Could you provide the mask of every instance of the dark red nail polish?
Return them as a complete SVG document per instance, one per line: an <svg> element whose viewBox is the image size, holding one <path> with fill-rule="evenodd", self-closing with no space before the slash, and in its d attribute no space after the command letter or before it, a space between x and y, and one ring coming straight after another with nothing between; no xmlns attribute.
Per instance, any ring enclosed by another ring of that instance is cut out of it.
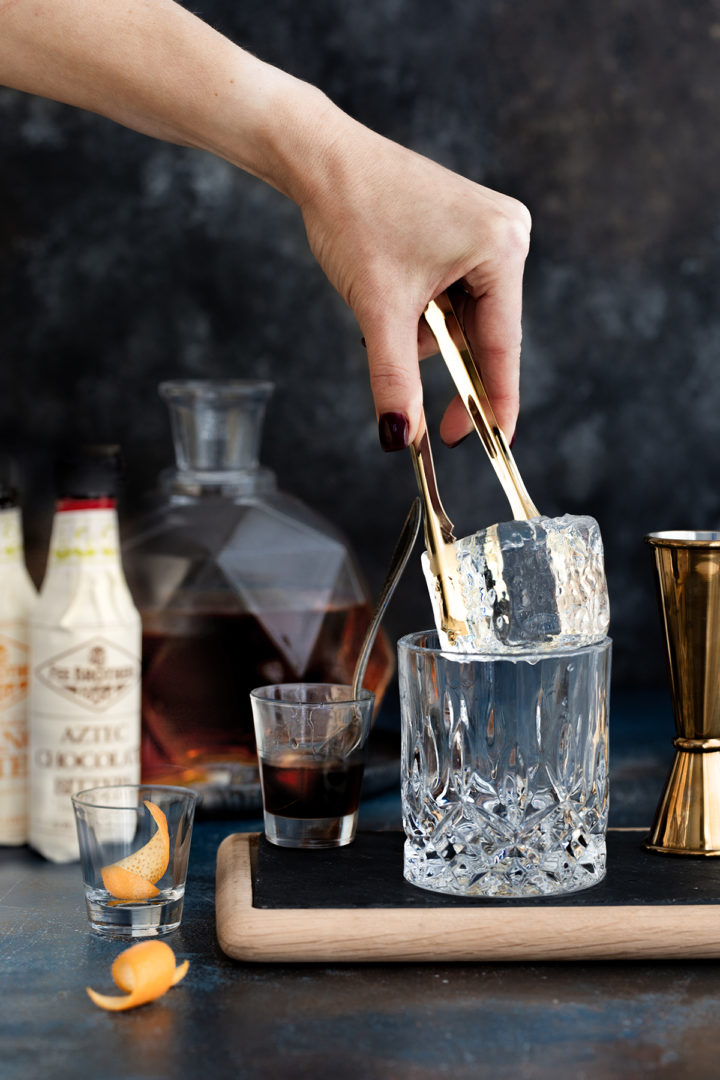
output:
<svg viewBox="0 0 720 1080"><path fill-rule="evenodd" d="M378 424L379 438L382 449L387 452L399 451L407 448L409 439L409 422L407 417L404 413L396 412L389 412L381 415Z"/></svg>
<svg viewBox="0 0 720 1080"><path fill-rule="evenodd" d="M367 348L366 341L366 340L363 336L361 339L361 343L364 348Z"/></svg>

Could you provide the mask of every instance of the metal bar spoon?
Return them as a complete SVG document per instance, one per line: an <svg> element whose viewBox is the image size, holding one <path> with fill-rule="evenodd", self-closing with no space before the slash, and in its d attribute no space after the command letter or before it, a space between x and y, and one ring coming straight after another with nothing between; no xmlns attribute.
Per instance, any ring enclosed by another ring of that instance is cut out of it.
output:
<svg viewBox="0 0 720 1080"><path fill-rule="evenodd" d="M416 542L422 520L422 506L420 498L415 498L404 523L393 553L389 569L356 663L352 686L352 698L356 700L361 689L370 655L380 624Z"/></svg>

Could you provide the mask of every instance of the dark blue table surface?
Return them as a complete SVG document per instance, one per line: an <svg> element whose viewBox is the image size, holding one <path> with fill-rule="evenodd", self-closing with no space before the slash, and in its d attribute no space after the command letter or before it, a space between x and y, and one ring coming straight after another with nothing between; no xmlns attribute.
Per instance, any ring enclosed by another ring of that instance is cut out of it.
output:
<svg viewBox="0 0 720 1080"><path fill-rule="evenodd" d="M415 1080L437 1077L527 1080L550 1077L586 1078L653 1076L699 1080L720 1074L720 973L714 961L629 963L369 965L246 965L227 959L216 944L214 920L215 858L220 841L231 832L262 829L260 820L198 821L194 834L183 926L169 939L179 959L190 959L190 972L182 984L151 1005L121 1015L101 1012L85 996L86 985L111 993L110 964L122 947L88 932L77 864L54 867L27 849L0 849L0 1075L4 1078L102 1078L221 1077L270 1079L326 1077ZM616 695L611 712L611 824L648 825L671 759L672 720L666 695ZM400 828L400 794L394 789L362 804L360 828Z"/></svg>

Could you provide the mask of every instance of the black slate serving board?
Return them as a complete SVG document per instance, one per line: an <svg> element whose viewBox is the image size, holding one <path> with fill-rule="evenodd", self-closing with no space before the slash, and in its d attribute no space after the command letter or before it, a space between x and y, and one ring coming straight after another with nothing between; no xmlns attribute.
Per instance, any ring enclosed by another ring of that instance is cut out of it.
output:
<svg viewBox="0 0 720 1080"><path fill-rule="evenodd" d="M720 904L720 860L698 857L661 856L641 847L646 830L609 830L607 874L604 880L592 888L566 896L507 899L455 897L418 888L403 880L403 834L399 832L359 833L351 846L332 850L306 851L279 848L262 837L258 840L253 906L263 909L439 908L474 905L506 907L551 906L595 906Z"/></svg>

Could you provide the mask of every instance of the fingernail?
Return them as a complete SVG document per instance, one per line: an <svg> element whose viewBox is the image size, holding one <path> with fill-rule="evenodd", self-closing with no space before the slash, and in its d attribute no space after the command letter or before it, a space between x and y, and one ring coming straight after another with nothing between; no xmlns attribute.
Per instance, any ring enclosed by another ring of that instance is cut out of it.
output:
<svg viewBox="0 0 720 1080"><path fill-rule="evenodd" d="M366 341L364 337L361 338L361 343L364 348L367 348Z"/></svg>
<svg viewBox="0 0 720 1080"><path fill-rule="evenodd" d="M407 448L409 439L409 422L407 416L400 412L389 412L381 415L378 424L379 438L382 449L387 452L399 451Z"/></svg>
<svg viewBox="0 0 720 1080"><path fill-rule="evenodd" d="M511 439L509 444L509 448L512 450L516 440L517 431L515 431Z"/></svg>
<svg viewBox="0 0 720 1080"><path fill-rule="evenodd" d="M470 433L470 431L463 436L454 442L449 443L445 441L445 445L449 448L454 448L458 446L466 440Z"/></svg>

